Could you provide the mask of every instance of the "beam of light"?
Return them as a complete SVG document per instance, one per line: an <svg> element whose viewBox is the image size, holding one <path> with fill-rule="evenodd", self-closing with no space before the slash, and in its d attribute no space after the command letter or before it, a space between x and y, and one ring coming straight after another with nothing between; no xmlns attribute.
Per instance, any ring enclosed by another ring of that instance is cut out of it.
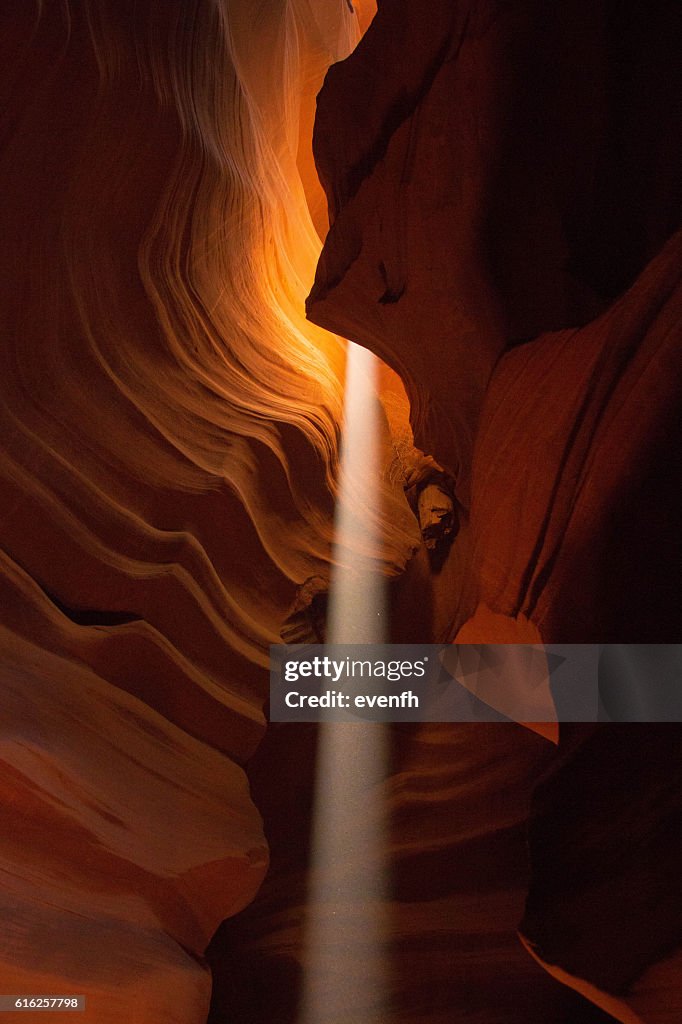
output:
<svg viewBox="0 0 682 1024"><path fill-rule="evenodd" d="M353 1024L384 1019L387 982L385 947L387 902L385 856L384 802L381 787L387 760L386 726L377 723L321 724L318 749L310 879L304 941L304 972L300 1024ZM380 442L381 432L377 399L377 361L369 351L349 343L346 380L340 489L335 520L334 570L331 581L327 633L327 643L387 642L385 578L378 571L371 555L379 549L378 516L362 516L362 505L376 510L380 498L381 462Z"/></svg>
<svg viewBox="0 0 682 1024"><path fill-rule="evenodd" d="M366 349L349 343L344 401L344 423L341 453L340 487L335 516L335 539L327 627L327 643L378 643L387 641L385 578L377 570L376 555L381 546L378 511L381 499L380 484L382 476L379 407L377 397L378 370L376 357Z"/></svg>

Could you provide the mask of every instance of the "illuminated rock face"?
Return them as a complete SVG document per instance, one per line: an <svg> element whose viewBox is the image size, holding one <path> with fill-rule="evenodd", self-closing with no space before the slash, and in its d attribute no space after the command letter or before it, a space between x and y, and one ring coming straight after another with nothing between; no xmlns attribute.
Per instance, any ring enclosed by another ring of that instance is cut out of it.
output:
<svg viewBox="0 0 682 1024"><path fill-rule="evenodd" d="M339 341L305 322L302 305L319 250L302 182L313 161L297 132L328 63L347 54L358 34L354 18L337 4L270 4L254 26L251 2L147 3L94 0L80 4L5 3L0 18L3 112L0 310L1 641L3 938L0 950L1 991L85 993L92 1021L201 1022L209 1009L210 975L200 959L216 925L252 899L266 871L267 851L259 813L251 801L243 768L263 735L267 653L299 583L316 573L328 576L344 350ZM386 487L386 547L377 567L389 575L401 569L418 534L398 488Z"/></svg>
<svg viewBox="0 0 682 1024"><path fill-rule="evenodd" d="M206 1019L211 987L210 974L197 958L222 919L242 908L254 896L267 866L267 848L243 771L230 757L170 722L141 700L112 685L104 668L101 675L87 667L87 653L77 658L47 651L42 643L3 629L2 843L4 933L0 965L4 993L86 995L86 1013L103 1022L167 1020L179 1024ZM21 577L12 598L16 611L38 627L50 623L55 646L68 650L69 632L32 585Z"/></svg>
<svg viewBox="0 0 682 1024"><path fill-rule="evenodd" d="M211 982L201 958L215 925L251 901L265 873L268 852L243 769L263 735L267 650L303 581L329 576L344 346L303 319L303 300L315 269L326 215L307 140L323 71L353 47L358 29L343 2L291 0L256 5L250 0L90 0L32 5L14 0L0 12L1 84L8 101L2 156L0 409L2 674L2 863L5 936L0 945L1 990L84 992L97 1024L203 1021ZM366 344L405 376L421 445L457 475L464 514L439 581L416 559L402 582L402 614L450 639L459 626L505 638L582 639L592 623L612 636L636 615L644 635L670 639L663 603L627 593L619 569L660 566L664 607L678 606L670 574L679 537L667 498L678 482L666 474L679 368L671 341L679 296L673 245L645 269L671 231L674 133L666 126L671 13L608 18L603 5L566 4L550 27L542 5L422 3L384 3L361 48L328 76L318 117L318 161L334 221L310 305L311 317ZM526 887L523 822L531 785L552 750L529 731L487 728L459 734L435 725L398 737L397 770L385 786L395 821L391 852L398 869L393 924L402 972L395 993L412 1020L450 1020L462 1004L491 1021L571 1020L570 1009L513 939ZM252 916L254 961L278 942L286 955L264 960L276 981L271 1008L293 1009L309 806L304 806L293 859L272 877ZM384 529L376 568L388 576L401 572L418 534L398 488L386 484L379 508ZM279 791L298 792L301 762L286 776L280 753L252 767L259 807L291 837L295 811ZM384 388L386 462L398 445L415 458L396 381ZM652 1022L672 990L670 967L657 962L630 1000ZM628 549L608 547L614 515L628 528ZM415 611L415 576L438 595ZM478 952L467 980L459 953L473 944ZM430 987L419 989L412 966L418 953ZM634 49L639 53L631 81L618 75ZM492 989L511 962L515 971L499 994ZM435 956L423 955L436 922ZM234 989L224 1011L234 1018Z"/></svg>

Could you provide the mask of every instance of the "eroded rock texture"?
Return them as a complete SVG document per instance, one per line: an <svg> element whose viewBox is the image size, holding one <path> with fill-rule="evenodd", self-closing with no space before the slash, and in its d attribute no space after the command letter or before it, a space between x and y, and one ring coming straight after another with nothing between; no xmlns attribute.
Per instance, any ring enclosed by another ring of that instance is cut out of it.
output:
<svg viewBox="0 0 682 1024"><path fill-rule="evenodd" d="M417 441L454 475L465 516L448 562L458 568L446 591L430 580L434 612L460 642L587 641L670 642L680 640L680 409L682 396L680 181L680 8L668 3L436 3L384 2L364 39L348 60L331 69L319 100L314 149L333 220L307 306L311 319L365 344L397 369L407 384ZM534 951L552 972L627 1023L673 1020L680 1007L679 889L660 857L679 859L679 733L646 729L632 752L642 772L632 808L621 763L627 760L627 733L598 732L584 746L565 731L533 813L531 899L526 924ZM672 777L669 803L660 795L664 774ZM645 751L659 742L663 766ZM625 849L631 837L637 848L630 865Z"/></svg>
<svg viewBox="0 0 682 1024"><path fill-rule="evenodd" d="M535 790L530 825L531 881L522 930L533 952L552 968L560 967L573 985L622 1020L672 1024L679 1016L682 997L682 903L678 867L680 850L682 730L678 724L645 725L632 723L606 726L564 726L564 756Z"/></svg>
<svg viewBox="0 0 682 1024"><path fill-rule="evenodd" d="M682 392L682 233L669 241L629 290L596 320L583 328L546 334L505 354L498 363L485 400L475 454L471 526L475 571L480 591L480 629L486 631L487 608L509 617L532 619L546 642L679 642L682 630L677 601L679 582L677 568L682 562L679 505L676 496L682 484L681 467L675 455L680 443L680 396Z"/></svg>
<svg viewBox="0 0 682 1024"><path fill-rule="evenodd" d="M202 953L217 923L251 900L265 872L268 850L242 767L263 735L267 653L298 585L315 573L328 574L342 389L344 346L304 321L303 302L319 249L301 177L311 161L298 130L329 62L347 54L358 36L355 18L339 4L276 3L253 11L251 3L26 2L3 3L0 21L3 116L0 302L3 338L0 346L2 694L3 827L0 842L4 935L0 950L0 989L6 993L84 992L93 1022L204 1020L211 986ZM387 482L380 572L397 573L415 542L416 528L400 490Z"/></svg>
<svg viewBox="0 0 682 1024"><path fill-rule="evenodd" d="M389 825L385 851L389 896L377 907L384 929L384 954L388 968L385 1001L372 1004L362 983L375 952L367 928L367 901L331 897L321 911L334 922L327 944L315 958L314 977L306 955L305 931L310 908L309 871L317 741L315 725L272 726L250 767L254 795L269 825L273 865L256 900L244 913L225 923L209 950L215 981L211 1024L243 1024L267 1019L279 1024L299 1022L305 984L318 985L329 994L319 1024L364 1020L446 1024L454 1019L492 1024L607 1024L610 1019L548 977L522 948L515 933L523 910L528 877L525 827L531 788L555 757L549 743L517 724L396 726L391 729L390 758L384 778L359 796L357 810L358 847L370 825L368 808L377 794L385 806ZM364 861L340 856L331 871L330 892L364 892L368 867ZM275 765L280 773L281 789L274 795L270 781ZM349 837L339 836L340 847Z"/></svg>
<svg viewBox="0 0 682 1024"><path fill-rule="evenodd" d="M93 1021L198 1024L208 1013L210 977L203 955L214 928L251 901L266 871L266 839L243 772L263 736L267 651L306 581L329 579L344 367L344 344L303 319L303 301L315 271L326 214L309 147L315 96L328 66L351 52L359 32L350 4L328 0L88 0L59 3L10 0L0 12L3 104L0 404L2 675L2 896L7 924L0 946L1 990L85 992ZM670 641L679 621L679 351L678 96L677 4L648 4L384 0L360 47L328 74L317 111L316 156L332 222L308 307L312 320L370 347L404 378L419 446L456 482L457 535L437 573L422 547L393 588L394 639ZM527 729L505 724L452 730L442 726L397 730L380 796L389 810L390 894L381 908L393 971L380 1020L501 1024L598 1021L601 1014L550 979L515 940L529 884L525 940L544 966L628 1023L673 1024L680 1001L678 936L663 897L674 907L679 798L661 791L677 747L673 732L650 760L655 730L639 735L633 807L611 804L627 742L564 734L558 751ZM314 732L276 730L249 770L276 856L262 895L213 947L215 1021L293 1021L306 960L301 945L314 765ZM401 487L423 471L397 379L382 371L382 495L353 495L355 521L380 517L376 572L400 575L419 537ZM330 1024L373 1019L351 982L369 955L356 904L333 906L350 941L319 959L347 981L352 1014L329 1013ZM627 929L630 905L651 933L610 959L603 946ZM539 774L544 781L534 801L528 864L525 820ZM363 862L339 863L340 876L362 879ZM564 812L588 765L591 786ZM617 859L622 830L639 845ZM359 22L366 27L374 5L362 2ZM651 882L666 855L664 886Z"/></svg>
<svg viewBox="0 0 682 1024"><path fill-rule="evenodd" d="M372 26L349 60L331 69L320 97L314 148L333 221L309 301L311 319L358 339L379 353L407 379L419 444L459 475L461 495L467 495L476 422L492 367L503 347L553 329L585 325L629 285L679 224L679 63L676 56L680 12L670 3L585 4L503 3L492 0L459 3L437 0L428 8L408 0L381 3Z"/></svg>

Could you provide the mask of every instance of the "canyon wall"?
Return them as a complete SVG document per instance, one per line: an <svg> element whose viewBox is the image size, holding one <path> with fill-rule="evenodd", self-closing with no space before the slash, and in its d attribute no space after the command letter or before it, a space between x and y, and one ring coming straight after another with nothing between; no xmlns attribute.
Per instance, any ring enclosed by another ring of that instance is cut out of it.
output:
<svg viewBox="0 0 682 1024"><path fill-rule="evenodd" d="M455 478L463 516L449 562L459 567L445 590L434 581L430 591L447 637L462 642L591 642L668 643L680 640L680 417L682 370L680 69L677 53L682 35L680 7L667 3L434 2L427 15L417 0L386 0L354 54L331 69L319 99L314 149L332 220L308 303L310 319L364 344L397 370L407 387L416 440ZM643 727L637 735L604 727L588 737L562 728L558 753L532 803L530 896L524 926L527 948L556 977L627 1023L674 1020L681 1000L679 886L665 866L668 858L678 858L680 727Z"/></svg>
<svg viewBox="0 0 682 1024"><path fill-rule="evenodd" d="M328 63L347 54L358 38L358 23L345 5L282 1L254 11L250 2L16 2L0 12L2 127L0 419L2 667L2 904L6 927L0 950L2 992L86 994L90 1020L201 1022L209 1011L210 975L201 954L218 924L253 898L267 867L267 845L243 768L264 733L268 653L300 583L329 569L346 346L304 320L303 302L321 245L305 199L305 169L313 164L302 128ZM417 541L405 499L386 478L384 504L366 501L362 514L384 516L385 549L376 555L378 572L397 573Z"/></svg>
<svg viewBox="0 0 682 1024"><path fill-rule="evenodd" d="M379 519L376 571L394 580L395 639L672 641L679 626L679 509L680 281L677 4L517 3L384 0L358 48L374 5L311 0L9 2L0 12L2 114L1 432L2 869L6 934L0 945L0 976L4 992L79 992L96 1022L203 1021L209 1011L210 975L204 953L215 927L254 899L269 862L260 808L274 849L273 871L251 909L227 926L210 951L217 982L212 1019L293 1021L305 960L300 950L316 744L309 730L275 730L264 747L267 652L306 579L330 577L346 345L328 330L373 349L405 383L417 443L455 482L461 522L449 558L436 574L423 549L407 564L419 538L394 462L418 465L401 384L382 370L384 472L377 493L352 496L356 520ZM662 903L676 907L677 791L660 797L680 750L679 731L642 730L629 762L627 734L563 732L558 752L538 735L512 725L396 729L381 795L389 811L392 895L384 909L394 970L390 1020L602 1021L603 1017L549 977L547 971L625 1020L667 1024L679 1000L678 936ZM609 963L608 943L628 927L631 908L650 934ZM362 941L341 964L349 977L362 967ZM666 870L638 903L636 889L658 871L665 848ZM331 63L315 114L315 169L309 142L317 92ZM339 909L351 935L358 933L353 906ZM640 846L624 855L617 844L625 831ZM531 801L530 862L526 861L526 821ZM522 920L527 953L514 935Z"/></svg>

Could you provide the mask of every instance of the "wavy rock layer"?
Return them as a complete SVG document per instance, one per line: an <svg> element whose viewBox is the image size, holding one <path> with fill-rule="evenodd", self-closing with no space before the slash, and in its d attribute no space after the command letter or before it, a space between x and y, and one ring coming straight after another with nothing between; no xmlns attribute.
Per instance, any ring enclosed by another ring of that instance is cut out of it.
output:
<svg viewBox="0 0 682 1024"><path fill-rule="evenodd" d="M105 1022L166 1020L181 1024L206 1018L211 985L210 975L198 957L222 918L242 908L254 896L267 865L267 849L243 772L233 761L173 724L138 699L111 685L80 660L47 652L41 645L3 630L2 853L4 935L0 971L4 992L35 994L84 994L89 1017Z"/></svg>
<svg viewBox="0 0 682 1024"><path fill-rule="evenodd" d="M329 576L345 346L303 320L302 303L318 254L325 213L305 140L323 70L351 50L358 33L349 5L325 0L148 2L108 0L30 6L17 0L2 8L3 180L0 368L3 732L0 758L5 824L0 841L7 928L0 950L2 990L85 992L96 1022L202 1021L211 982L202 957L213 928L252 899L267 865L262 828L242 770L263 735L266 652L301 582ZM507 641L539 628L546 639L614 639L671 640L669 609L680 605L674 558L682 534L670 498L677 488L679 356L672 343L679 310L678 240L658 252L677 224L673 193L680 174L672 127L677 58L673 4L569 4L435 3L384 2L359 49L329 74L318 112L317 157L333 222L309 306L316 321L368 345L405 378L421 443L455 473L465 514L447 565L435 584L422 560L413 563L397 602L409 620L409 583L419 582L423 623L438 639L496 624ZM532 782L551 756L543 740L516 726L395 732L394 763L381 790L394 820L388 846L394 897L383 907L396 974L390 985L394 1020L576 1021L584 1010L542 973L514 940L526 886L524 823ZM679 997L674 934L663 927L611 976L590 961L590 940L562 947L556 935L569 911L550 874L585 853L588 886L573 878L578 935L590 934L590 883L610 866L595 842L593 805L562 817L563 757L570 779L579 778L582 753L564 742L557 771L536 803L527 932L542 956L567 977L658 1024ZM245 983L258 978L256 1016L291 1021L299 973L310 791L297 818L302 765L289 732L284 751L253 766L252 777L271 832L301 845L281 854L260 901L212 959L221 969L215 1013L254 1019ZM392 463L412 444L396 382L384 389L386 475L379 495L353 495L355 519L380 518L376 570L391 577L403 568L416 536ZM343 979L364 969L358 906L331 906L344 927ZM647 859L623 867L602 932L608 938L627 920L628 886L649 875ZM677 819L677 797L660 806L646 784L641 797L642 845L655 852L655 828ZM613 781L607 746L597 738L594 762ZM637 588L654 580L657 594L644 608ZM344 873L360 879L365 864L352 862Z"/></svg>
<svg viewBox="0 0 682 1024"><path fill-rule="evenodd" d="M207 1011L211 978L200 956L218 922L250 901L264 874L268 852L242 767L263 735L267 653L299 583L329 571L344 358L344 344L305 322L302 306L321 244L309 216L304 185L313 160L300 130L328 63L348 54L359 33L347 6L301 0L254 6L249 2L142 3L116 0L37 4L4 3L0 20L3 119L0 302L3 338L0 346L2 694L2 861L5 932L0 951L2 992L79 992L88 995L90 1019L100 1022L202 1021ZM398 572L414 543L415 530L401 492L387 482L382 498L356 497L359 515L383 517L385 550L376 553L378 572Z"/></svg>

